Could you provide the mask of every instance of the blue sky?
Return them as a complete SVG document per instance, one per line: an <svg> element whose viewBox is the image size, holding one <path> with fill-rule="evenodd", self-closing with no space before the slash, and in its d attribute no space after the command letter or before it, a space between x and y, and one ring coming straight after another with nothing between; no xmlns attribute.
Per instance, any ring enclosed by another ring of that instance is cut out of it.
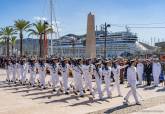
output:
<svg viewBox="0 0 165 114"><path fill-rule="evenodd" d="M57 20L60 22L59 26L61 30L60 34L63 35L69 33L82 34L86 32L87 15L90 11L95 14L96 24L99 25L105 22L112 24L127 25L131 27L138 26L151 26L158 27L162 26L165 27L165 13L164 15L165 7L165 0L54 0L54 4L56 16ZM41 16L45 17L49 17L48 11L48 0L0 0L0 27L8 26L13 24L14 20L19 19L25 19L33 22L35 17ZM131 31L137 33L140 39L141 40L150 42L150 37L155 37L157 42L159 37L160 40L165 40L165 28L160 29L152 29L144 28L146 29L135 28L131 28ZM123 27L118 27L112 26L109 30L114 32L118 31L123 31L126 29ZM151 24L149 25L129 25L131 24Z"/></svg>

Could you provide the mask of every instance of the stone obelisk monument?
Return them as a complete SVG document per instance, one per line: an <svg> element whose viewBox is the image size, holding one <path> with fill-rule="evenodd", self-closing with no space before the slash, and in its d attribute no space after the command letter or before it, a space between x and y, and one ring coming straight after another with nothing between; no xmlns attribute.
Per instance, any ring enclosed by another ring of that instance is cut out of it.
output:
<svg viewBox="0 0 165 114"><path fill-rule="evenodd" d="M87 29L86 44L86 57L92 58L96 58L96 43L95 28L95 18L93 14L91 13L88 14L87 23Z"/></svg>

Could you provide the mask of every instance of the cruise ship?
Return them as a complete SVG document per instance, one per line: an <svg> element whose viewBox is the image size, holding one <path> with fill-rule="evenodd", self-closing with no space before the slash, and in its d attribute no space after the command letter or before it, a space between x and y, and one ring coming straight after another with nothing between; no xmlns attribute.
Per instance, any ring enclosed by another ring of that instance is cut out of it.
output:
<svg viewBox="0 0 165 114"><path fill-rule="evenodd" d="M113 32L107 34L106 43L106 57L110 58L120 56L129 56L141 53L148 51L148 49L143 45L139 42L138 43L138 38L136 34L131 32L127 29L126 31L116 32L113 33ZM78 57L84 57L85 55L86 34L84 35L80 35L68 34L56 40L54 40L54 44L53 48L54 52L55 55L73 57L71 56ZM104 31L102 30L100 30L95 32L96 34L96 53L97 57L102 57L104 56L104 52L105 46L104 48L105 42Z"/></svg>

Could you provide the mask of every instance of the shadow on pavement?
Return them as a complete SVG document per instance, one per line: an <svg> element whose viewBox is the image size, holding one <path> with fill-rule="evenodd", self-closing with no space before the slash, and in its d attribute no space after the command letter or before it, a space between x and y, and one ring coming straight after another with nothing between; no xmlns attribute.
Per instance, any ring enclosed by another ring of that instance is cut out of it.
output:
<svg viewBox="0 0 165 114"><path fill-rule="evenodd" d="M64 95L62 94L56 94L52 93L51 95L46 95L33 98L31 98L32 100L43 99L47 98L50 99L53 97L61 95ZM50 92L49 91L49 93L50 93Z"/></svg>
<svg viewBox="0 0 165 114"><path fill-rule="evenodd" d="M136 105L137 104L134 104L130 105L125 104L115 107L112 108L105 111L103 111L105 112L103 113L110 114L116 111L121 110L128 107L132 107Z"/></svg>
<svg viewBox="0 0 165 114"><path fill-rule="evenodd" d="M145 87L144 90L152 90L156 88L155 86L148 86L150 87Z"/></svg>
<svg viewBox="0 0 165 114"><path fill-rule="evenodd" d="M13 90L17 90L26 88L28 87L22 86L18 86L16 85L12 88L13 87L5 89L4 90L8 91Z"/></svg>
<svg viewBox="0 0 165 114"><path fill-rule="evenodd" d="M147 87L147 85L138 85L137 88L143 88Z"/></svg>
<svg viewBox="0 0 165 114"><path fill-rule="evenodd" d="M44 91L32 93L24 95L21 96L26 96L24 97L29 96L42 95L43 94L50 93L54 92L52 90L48 91Z"/></svg>
<svg viewBox="0 0 165 114"><path fill-rule="evenodd" d="M43 89L39 88L36 87L36 88L25 87L28 89L17 91L11 93L18 93L25 92L29 91L27 92L34 91L39 91L37 90L43 91Z"/></svg>
<svg viewBox="0 0 165 114"><path fill-rule="evenodd" d="M164 91L165 93L165 87L160 89L159 89L155 92L163 92Z"/></svg>
<svg viewBox="0 0 165 114"><path fill-rule="evenodd" d="M68 100L72 100L72 99L76 100L80 100L80 97L79 96L71 95L71 96L64 98L56 100L52 100L52 101L45 102L45 104L56 103L61 102L68 103Z"/></svg>
<svg viewBox="0 0 165 114"><path fill-rule="evenodd" d="M110 98L103 98L102 100L98 99L90 100L90 99L86 101L77 103L70 105L68 106L75 106L82 105L86 105L91 106L91 103L95 103L102 104L103 101L108 102L110 101L106 100Z"/></svg>

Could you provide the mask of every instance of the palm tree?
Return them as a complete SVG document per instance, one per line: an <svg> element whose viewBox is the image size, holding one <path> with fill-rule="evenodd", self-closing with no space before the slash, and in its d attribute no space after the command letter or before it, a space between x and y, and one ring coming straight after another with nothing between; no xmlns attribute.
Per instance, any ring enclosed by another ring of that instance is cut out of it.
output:
<svg viewBox="0 0 165 114"><path fill-rule="evenodd" d="M14 47L16 43L16 36L13 36L11 39L11 43L10 41L12 49L12 55L13 53Z"/></svg>
<svg viewBox="0 0 165 114"><path fill-rule="evenodd" d="M2 39L0 39L0 45L4 45L5 43L6 42Z"/></svg>
<svg viewBox="0 0 165 114"><path fill-rule="evenodd" d="M22 48L23 44L23 32L28 30L30 27L30 22L23 19L20 20L19 18L18 20L16 20L14 25L16 29L19 33L20 41L20 56L22 56L23 50L23 46Z"/></svg>
<svg viewBox="0 0 165 114"><path fill-rule="evenodd" d="M0 36L4 39L5 39L7 51L7 54L6 54L9 58L10 53L9 52L9 42L13 35L16 34L16 33L13 27L9 26L3 28L1 28L0 32Z"/></svg>
<svg viewBox="0 0 165 114"><path fill-rule="evenodd" d="M33 24L34 28L33 29L29 29L29 33L30 31L29 35L37 35L35 36L39 37L39 46L40 44L39 55L40 57L44 57L45 55L44 51L45 53L43 46L44 48L44 44L43 37L44 35L50 33L52 30L50 26L49 26L47 22L43 21L45 22L39 21Z"/></svg>
<svg viewBox="0 0 165 114"><path fill-rule="evenodd" d="M3 47L5 47L5 45L6 43L4 38L2 37L0 37L0 47L1 45L3 49ZM6 52L6 49L4 48L3 52L4 56L6 54L4 52Z"/></svg>

